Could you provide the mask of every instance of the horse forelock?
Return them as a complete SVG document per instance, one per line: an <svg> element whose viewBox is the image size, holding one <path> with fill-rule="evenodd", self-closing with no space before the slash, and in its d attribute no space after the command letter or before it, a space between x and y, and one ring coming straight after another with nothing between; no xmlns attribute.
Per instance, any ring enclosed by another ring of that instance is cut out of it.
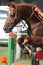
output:
<svg viewBox="0 0 43 65"><path fill-rule="evenodd" d="M16 9L16 4L12 2L8 3L9 8L10 6Z"/></svg>

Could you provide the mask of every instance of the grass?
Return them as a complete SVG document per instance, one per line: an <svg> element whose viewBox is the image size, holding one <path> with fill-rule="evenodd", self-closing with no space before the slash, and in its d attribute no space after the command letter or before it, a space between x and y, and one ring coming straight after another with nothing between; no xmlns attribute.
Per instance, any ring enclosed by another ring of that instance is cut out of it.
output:
<svg viewBox="0 0 43 65"><path fill-rule="evenodd" d="M23 64L31 65L31 59L27 54L26 59L24 55L23 54L22 58L21 58L17 60L16 59L15 57L17 56L13 57L15 58L15 61L13 62ZM8 57L8 47L0 47L0 57ZM43 65L43 61L40 61L40 65ZM2 65L2 63L0 61L0 65Z"/></svg>
<svg viewBox="0 0 43 65"><path fill-rule="evenodd" d="M6 47L0 47L0 57L6 56L4 57L8 56L7 52L8 54L8 48Z"/></svg>
<svg viewBox="0 0 43 65"><path fill-rule="evenodd" d="M8 57L8 47L0 47L0 57ZM13 62L17 63L26 64L30 64L30 62L29 58L26 59L23 57L17 60L16 59L15 57L17 56L13 57L15 58L15 61ZM0 64L1 65L1 62Z"/></svg>
<svg viewBox="0 0 43 65"><path fill-rule="evenodd" d="M21 60L16 60L15 64L16 63L24 64L31 65L31 61L28 59L19 59Z"/></svg>

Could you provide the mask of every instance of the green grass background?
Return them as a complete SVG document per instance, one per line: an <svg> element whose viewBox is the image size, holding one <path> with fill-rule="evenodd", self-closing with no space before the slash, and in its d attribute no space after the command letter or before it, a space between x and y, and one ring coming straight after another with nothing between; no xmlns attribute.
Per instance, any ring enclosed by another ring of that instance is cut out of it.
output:
<svg viewBox="0 0 43 65"><path fill-rule="evenodd" d="M22 54L22 57L20 59L16 60L16 53L16 51L14 55L15 55L14 57L15 61L13 62L23 64L31 65L31 59L29 55L26 55ZM8 47L0 47L0 57L8 57ZM43 60L42 62L41 60L39 65L43 65ZM4 65L1 63L0 61L0 65Z"/></svg>

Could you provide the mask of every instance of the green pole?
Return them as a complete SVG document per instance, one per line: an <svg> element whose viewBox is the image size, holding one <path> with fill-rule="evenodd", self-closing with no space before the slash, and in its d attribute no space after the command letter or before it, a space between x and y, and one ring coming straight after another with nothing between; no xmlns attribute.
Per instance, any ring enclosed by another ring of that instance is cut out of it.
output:
<svg viewBox="0 0 43 65"><path fill-rule="evenodd" d="M14 33L11 32L9 35L8 44L8 65L12 65L14 62Z"/></svg>

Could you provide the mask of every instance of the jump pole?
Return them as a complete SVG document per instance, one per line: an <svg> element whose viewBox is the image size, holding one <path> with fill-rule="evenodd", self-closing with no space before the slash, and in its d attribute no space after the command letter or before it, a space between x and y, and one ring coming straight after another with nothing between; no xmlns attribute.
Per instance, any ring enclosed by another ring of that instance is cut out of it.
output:
<svg viewBox="0 0 43 65"><path fill-rule="evenodd" d="M21 54L21 49L18 43L19 42L16 42L16 60L18 60L20 58ZM20 25L15 26L17 27L17 40L20 38L21 38L21 37L22 25L18 24ZM18 52L18 50L19 50L19 51Z"/></svg>
<svg viewBox="0 0 43 65"><path fill-rule="evenodd" d="M12 65L14 62L14 33L12 31L9 35L8 44L8 65Z"/></svg>

